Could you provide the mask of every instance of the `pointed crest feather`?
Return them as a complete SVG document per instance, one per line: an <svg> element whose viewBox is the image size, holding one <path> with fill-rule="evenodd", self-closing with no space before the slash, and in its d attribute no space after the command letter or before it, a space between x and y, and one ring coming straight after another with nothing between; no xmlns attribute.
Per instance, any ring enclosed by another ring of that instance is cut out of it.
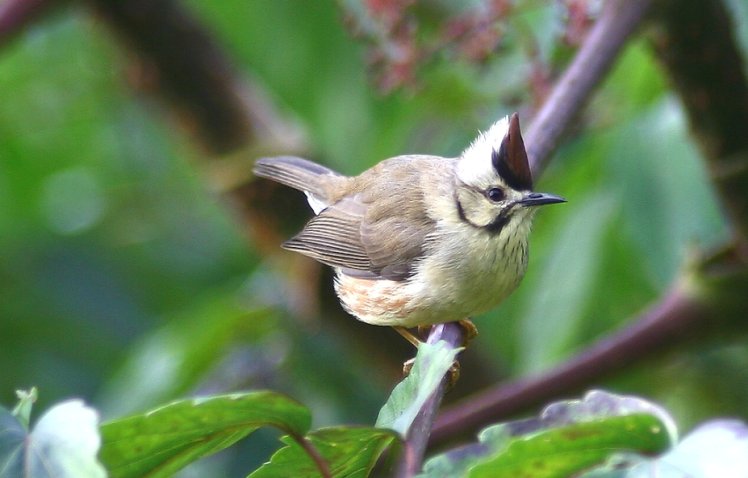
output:
<svg viewBox="0 0 748 478"><path fill-rule="evenodd" d="M462 153L458 167L458 175L463 182L478 186L486 186L496 181L496 174L509 186L516 190L532 190L532 179L527 156L521 134L518 114L514 113L511 117L504 117L494 123L489 130L480 134L466 150Z"/></svg>
<svg viewBox="0 0 748 478"><path fill-rule="evenodd" d="M499 150L492 153L492 163L497 172L508 185L516 190L532 190L532 178L527 155L520 129L518 114L514 112L509 121L509 128L501 143Z"/></svg>

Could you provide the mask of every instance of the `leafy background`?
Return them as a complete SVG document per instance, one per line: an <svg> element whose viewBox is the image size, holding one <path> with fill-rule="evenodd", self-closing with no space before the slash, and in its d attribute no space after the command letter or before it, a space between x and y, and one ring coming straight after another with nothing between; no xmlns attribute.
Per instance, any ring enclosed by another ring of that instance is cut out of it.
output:
<svg viewBox="0 0 748 478"><path fill-rule="evenodd" d="M3 47L0 61L0 354L0 403L12 404L14 389L36 385L41 391L39 410L66 397L81 397L112 418L182 396L259 388L284 391L312 408L316 427L344 423L370 424L398 378L400 362L413 354L395 333L354 322L333 306L329 273L247 239L262 233L263 223L244 227L239 205L228 200L212 173L215 161L167 106L145 86L120 39L83 3L73 2L58 9ZM475 320L480 332L463 364L463 378L452 399L507 377L539 372L557 363L639 311L664 291L691 252L719 245L728 232L678 104L645 42L632 42L597 95L581 123L536 187L568 197L569 203L539 213L532 239L532 263L522 287L497 310ZM298 136L305 155L347 173L356 173L384 158L406 152L457 155L482 127L517 109L523 114L538 96L527 83L536 61L555 71L564 66L572 49L560 41L565 19L558 4L525 1L507 23L499 53L483 64L465 61L449 51L437 53L419 69L417 83L386 94L377 91L375 74L367 65L368 46L345 29L341 6L332 2L229 0L222 2L185 2L185 6L212 32L233 63L240 80L257 88ZM601 384L609 389L648 396L668 406L684 430L709 416L748 416L748 357L743 336L680 349ZM184 476L220 470L236 474L265 460L277 443L271 431L251 436L240 449L226 451L184 472ZM729 3L744 56L748 45L748 8L738 0ZM279 205L278 217L290 216L284 235L302 226L301 200L296 196ZM252 145L219 160L249 165L258 155L285 153Z"/></svg>

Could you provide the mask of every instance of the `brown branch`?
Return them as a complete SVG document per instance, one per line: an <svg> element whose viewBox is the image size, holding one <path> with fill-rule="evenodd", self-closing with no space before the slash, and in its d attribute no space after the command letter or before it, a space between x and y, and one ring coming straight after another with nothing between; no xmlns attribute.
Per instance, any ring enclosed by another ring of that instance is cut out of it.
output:
<svg viewBox="0 0 748 478"><path fill-rule="evenodd" d="M719 194L743 253L748 255L748 166L748 135L745 130L748 123L748 84L745 73L745 63L739 52L730 17L722 0L705 0L697 2L682 0L663 0L654 11L655 26L649 36L655 53L684 105L692 131L702 150L714 184Z"/></svg>
<svg viewBox="0 0 748 478"><path fill-rule="evenodd" d="M169 98L180 114L181 123L199 137L210 152L223 153L236 149L252 140L252 125L251 118L244 106L244 93L236 79L235 70L222 49L213 40L209 32L177 0L88 0L95 10L131 48L139 60L138 71L130 78L141 87L154 89Z"/></svg>
<svg viewBox="0 0 748 478"><path fill-rule="evenodd" d="M595 88L606 75L629 36L636 30L653 0L609 0L600 15L581 48L554 88L551 94L533 119L525 138L533 175L538 177L549 161L552 153L558 146L566 130L585 105Z"/></svg>
<svg viewBox="0 0 748 478"><path fill-rule="evenodd" d="M696 326L705 316L705 309L703 305L689 298L678 289L674 289L664 297L662 301L651 308L630 326L611 336L601 340L580 354L548 372L536 377L522 379L505 384L500 384L451 407L440 415L433 432L433 441L437 443L457 434L480 427L499 419L533 408L561 395L577 392L590 383L615 373L654 354L662 353L665 346L675 344L700 332Z"/></svg>
<svg viewBox="0 0 748 478"><path fill-rule="evenodd" d="M404 444L403 453L396 467L395 476L399 478L409 478L420 472L424 456L429 440L435 417L441 403L442 399L448 388L447 378L445 377L437 389L426 402L411 426ZM444 340L453 350L463 346L464 341L464 330L455 322L433 326L426 342L433 343Z"/></svg>

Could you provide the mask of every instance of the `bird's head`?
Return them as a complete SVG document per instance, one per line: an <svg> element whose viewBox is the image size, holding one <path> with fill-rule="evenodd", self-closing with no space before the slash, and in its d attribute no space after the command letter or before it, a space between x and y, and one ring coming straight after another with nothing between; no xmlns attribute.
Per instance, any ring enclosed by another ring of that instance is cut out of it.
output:
<svg viewBox="0 0 748 478"><path fill-rule="evenodd" d="M550 194L533 192L532 178L527 155L521 134L518 116L515 112L511 117L505 117L496 122L489 130L479 135L469 147L461 154L457 164L456 204L460 219L475 227L483 229L490 233L496 234L509 225L531 220L536 210L536 206L564 202L563 198Z"/></svg>

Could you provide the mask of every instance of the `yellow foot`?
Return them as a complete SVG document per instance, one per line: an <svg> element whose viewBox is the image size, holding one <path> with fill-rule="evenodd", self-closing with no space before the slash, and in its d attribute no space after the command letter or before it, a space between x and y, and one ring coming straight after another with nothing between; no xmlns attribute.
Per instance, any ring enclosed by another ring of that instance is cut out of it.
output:
<svg viewBox="0 0 748 478"><path fill-rule="evenodd" d="M446 391L450 391L455 385L459 379L460 375L461 366L459 361L455 361L450 368L448 372L447 378Z"/></svg>
<svg viewBox="0 0 748 478"><path fill-rule="evenodd" d="M451 390L457 382L459 380L461 367L459 361L455 361L452 365L448 371L447 378L447 391ZM403 363L403 376L407 377L410 373L414 364L415 359L413 358L408 360Z"/></svg>
<svg viewBox="0 0 748 478"><path fill-rule="evenodd" d="M474 339L478 334L477 328L474 324L470 319L464 319L457 322L457 323L464 331L465 338L463 344L465 348L473 338Z"/></svg>
<svg viewBox="0 0 748 478"><path fill-rule="evenodd" d="M458 380L460 376L460 369L461 369L459 361L455 361L452 365L448 371L447 380L447 390L451 390ZM403 376L407 377L410 373L414 364L415 358L411 358L403 363Z"/></svg>

